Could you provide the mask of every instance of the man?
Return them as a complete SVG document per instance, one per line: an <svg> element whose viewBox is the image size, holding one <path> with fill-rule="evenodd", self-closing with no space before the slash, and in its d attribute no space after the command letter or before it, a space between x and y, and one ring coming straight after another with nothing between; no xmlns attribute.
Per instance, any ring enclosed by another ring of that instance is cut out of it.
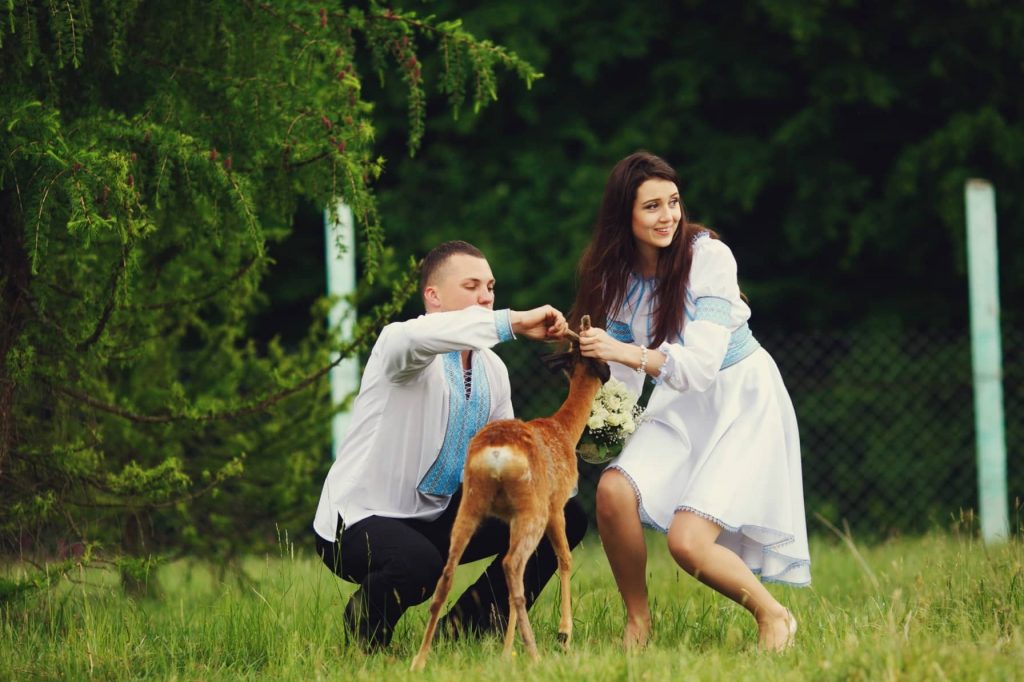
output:
<svg viewBox="0 0 1024 682"><path fill-rule="evenodd" d="M527 311L493 310L494 278L484 254L467 242L451 241L434 248L423 260L420 288L427 315L384 327L371 352L353 408L350 429L327 476L314 521L318 553L335 574L360 586L345 608L345 626L370 650L388 645L403 611L430 598L447 558L450 533L460 498L463 466L469 440L488 421L513 417L507 368L490 347L519 335L533 340L561 339L567 328L563 314L547 305ZM462 558L462 564L497 555L477 582L460 597L441 625L450 632L476 634L503 629L508 613L508 594L501 561L508 547L508 527L493 517L481 524ZM527 608L558 566L553 551L545 537L526 567ZM566 507L567 538L573 548L586 532L586 515L573 499Z"/></svg>

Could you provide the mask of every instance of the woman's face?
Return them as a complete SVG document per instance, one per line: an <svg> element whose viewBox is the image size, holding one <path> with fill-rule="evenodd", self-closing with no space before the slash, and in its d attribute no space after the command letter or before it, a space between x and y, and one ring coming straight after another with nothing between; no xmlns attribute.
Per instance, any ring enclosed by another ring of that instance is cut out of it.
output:
<svg viewBox="0 0 1024 682"><path fill-rule="evenodd" d="M679 190L674 182L654 177L643 182L637 189L637 196L633 203L633 237L637 243L637 247L642 250L648 249L653 250L663 249L671 244L679 225L679 221L683 216L683 208L679 201Z"/></svg>
<svg viewBox="0 0 1024 682"><path fill-rule="evenodd" d="M632 232L640 250L656 251L670 245L680 223L682 211L678 190L674 182L658 178L651 178L640 185L637 190L632 213Z"/></svg>

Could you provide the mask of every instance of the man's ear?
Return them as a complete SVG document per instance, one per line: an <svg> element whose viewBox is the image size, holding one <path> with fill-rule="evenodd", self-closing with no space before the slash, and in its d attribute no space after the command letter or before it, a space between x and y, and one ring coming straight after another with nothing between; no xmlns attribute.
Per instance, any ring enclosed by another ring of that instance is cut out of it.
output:
<svg viewBox="0 0 1024 682"><path fill-rule="evenodd" d="M426 286L423 291L423 297L427 310L440 309L441 303L436 286Z"/></svg>

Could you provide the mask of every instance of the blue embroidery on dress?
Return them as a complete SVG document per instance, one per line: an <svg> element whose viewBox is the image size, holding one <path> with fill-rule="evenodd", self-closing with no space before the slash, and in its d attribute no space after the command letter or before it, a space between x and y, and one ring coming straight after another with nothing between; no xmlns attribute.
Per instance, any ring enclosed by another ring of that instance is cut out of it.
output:
<svg viewBox="0 0 1024 682"><path fill-rule="evenodd" d="M499 342L503 342L511 340L515 338L512 329L510 319L510 309L504 309L494 312L495 321Z"/></svg>
<svg viewBox="0 0 1024 682"><path fill-rule="evenodd" d="M632 279L634 280L628 292L627 292L623 302L623 306L629 304L634 294L639 286L641 286L642 282L639 277L633 276Z"/></svg>
<svg viewBox="0 0 1024 682"><path fill-rule="evenodd" d="M760 347L759 343L753 336L748 324L745 323L732 332L726 354L720 369L724 369L744 359ZM707 296L696 299L695 307L695 320L707 321L724 326L728 326L730 322L731 302L727 299L718 297Z"/></svg>
<svg viewBox="0 0 1024 682"><path fill-rule="evenodd" d="M731 310L732 304L728 299L710 296L703 296L696 299L695 306L694 320L702 320L712 322L724 326L728 326L731 320Z"/></svg>
<svg viewBox="0 0 1024 682"><path fill-rule="evenodd" d="M721 367L723 370L737 363L750 355L759 348L761 347L758 341L754 337L748 324L744 323L743 325L732 332L729 345Z"/></svg>
<svg viewBox="0 0 1024 682"><path fill-rule="evenodd" d="M612 320L607 323L607 333L618 341L626 343L634 343L634 336L631 327L622 321Z"/></svg>
<svg viewBox="0 0 1024 682"><path fill-rule="evenodd" d="M725 369L739 362L749 356L761 346L753 335L748 323L744 322L741 326L732 332L727 350L720 367L720 371ZM659 375L653 378L654 384L659 384L674 371L674 359L665 347L661 351L667 355L666 362L663 366ZM678 336L679 345L685 345L682 336Z"/></svg>
<svg viewBox="0 0 1024 682"><path fill-rule="evenodd" d="M667 348L663 347L658 349L665 355L665 361L660 369L658 374L652 377L652 381L654 385L658 385L664 382L665 379L673 374L675 370L675 360L673 355L669 353ZM682 341L680 336L680 345L682 345Z"/></svg>
<svg viewBox="0 0 1024 682"><path fill-rule="evenodd" d="M640 308L640 304L643 300L647 285L647 280L640 279L641 286L637 301L633 308L633 312L630 319L629 325L631 329Z"/></svg>
<svg viewBox="0 0 1024 682"><path fill-rule="evenodd" d="M710 232L706 230L702 230L694 234L691 238L691 245L694 245L699 240L703 238L710 238Z"/></svg>
<svg viewBox="0 0 1024 682"><path fill-rule="evenodd" d="M482 358L478 358L473 362L470 399L466 401L460 352L454 351L443 355L445 377L450 387L448 417L446 431L442 446L437 458L416 488L423 493L445 496L453 495L461 482L468 446L471 439L487 422L490 412L490 389Z"/></svg>
<svg viewBox="0 0 1024 682"><path fill-rule="evenodd" d="M654 302L653 289L652 294L649 299L648 311L647 320L646 331L648 344L653 337L651 325L654 315L653 308Z"/></svg>

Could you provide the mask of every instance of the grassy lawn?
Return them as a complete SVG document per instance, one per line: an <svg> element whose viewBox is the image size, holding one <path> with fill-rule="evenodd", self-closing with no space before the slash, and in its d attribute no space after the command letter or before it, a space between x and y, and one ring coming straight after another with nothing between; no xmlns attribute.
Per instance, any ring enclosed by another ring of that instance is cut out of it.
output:
<svg viewBox="0 0 1024 682"><path fill-rule="evenodd" d="M354 587L335 578L304 547L284 547L279 555L247 560L247 581L230 576L220 581L211 566L183 561L160 568L161 596L157 599L128 599L107 571L84 571L57 589L5 607L0 614L0 679L67 678L249 679L446 680L528 679L533 680L651 680L682 679L1003 680L1024 679L1024 545L1019 541L987 548L974 538L939 533L864 547L822 537L812 543L812 588L769 587L800 619L797 647L783 655L758 654L754 624L747 613L678 570L666 552L662 536L650 534L649 582L655 621L655 639L644 653L626 656L620 650L622 608L597 537L589 536L574 554L574 639L571 654L560 653L555 640L558 612L557 580L553 580L530 613L543 659L533 666L523 654L505 662L498 637L468 643L437 641L425 673L407 672L426 623L426 604L413 608L400 623L391 652L369 656L346 644L340 626L341 608ZM458 594L484 567L481 562L460 567L453 596ZM17 565L2 569L16 575Z"/></svg>

